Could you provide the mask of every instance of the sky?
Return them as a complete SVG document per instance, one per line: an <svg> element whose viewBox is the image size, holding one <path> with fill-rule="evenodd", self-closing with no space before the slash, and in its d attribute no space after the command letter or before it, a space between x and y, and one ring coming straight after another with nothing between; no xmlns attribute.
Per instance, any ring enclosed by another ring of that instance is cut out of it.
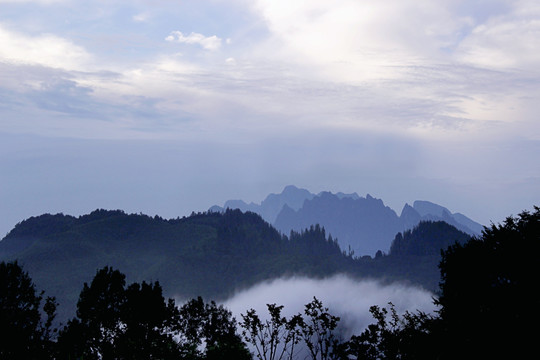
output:
<svg viewBox="0 0 540 360"><path fill-rule="evenodd" d="M187 215L233 198L257 202L291 184L312 191L355 192L380 198L399 214L404 204L419 200L432 201L487 225L540 204L540 3L535 0L217 0L153 1L0 0L0 237L25 218L46 213L84 214L101 207L170 218Z"/></svg>

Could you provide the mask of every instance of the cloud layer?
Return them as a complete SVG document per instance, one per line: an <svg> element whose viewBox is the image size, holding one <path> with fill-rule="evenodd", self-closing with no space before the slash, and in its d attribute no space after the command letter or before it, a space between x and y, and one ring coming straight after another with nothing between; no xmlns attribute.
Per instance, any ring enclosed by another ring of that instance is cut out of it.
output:
<svg viewBox="0 0 540 360"><path fill-rule="evenodd" d="M185 214L233 197L257 201L291 183L316 191L325 190L366 193L381 197L399 209L405 201L425 198L465 213L484 224L532 206L540 197L538 182L540 171L535 157L540 139L540 102L540 10L536 0L461 1L393 0L369 1L347 0L255 0L171 2L130 1L88 2L30 0L26 1L0 1L0 139L4 145L17 135L23 140L12 150L3 145L0 157L5 183L11 183L1 217L13 224L43 208L63 210L61 192L51 200L44 195L27 198L20 184L37 169L17 167L21 154L32 150L37 137L54 149L42 162L51 164L58 175L70 170L57 161L66 150L64 139L117 142L111 148L120 149L126 141L137 141L159 153L171 143L186 144L195 158L216 170L209 181L196 163L187 161L176 145L169 154L170 162L195 178L191 181L179 179L193 187L190 194L175 200L187 208ZM197 185L205 183L212 189L224 189L212 203L200 204L197 199L206 198L208 190ZM74 184L88 183L83 170L73 175ZM252 186L240 185L237 174L258 182ZM230 170L213 161L210 152L231 165ZM135 212L148 207L148 199L141 197ZM15 215L17 198L29 206ZM164 164L160 181L168 183L168 169ZM80 156L93 159L91 145ZM157 198L168 198L156 187L152 194ZM51 192L36 181L26 185ZM119 173L128 174L132 170L118 165ZM127 165L123 154L112 158ZM113 191L108 196L124 204ZM173 210L172 199L162 207ZM86 212L88 202L77 211Z"/></svg>
<svg viewBox="0 0 540 360"><path fill-rule="evenodd" d="M42 66L55 69L78 70L86 69L90 65L91 55L82 47L75 44L70 40L51 34L28 35L6 29L0 24L0 61L23 65L31 65Z"/></svg>
<svg viewBox="0 0 540 360"><path fill-rule="evenodd" d="M303 313L304 305L310 302L314 296L321 300L324 306L329 307L329 312L341 318L341 328L342 334L346 340L353 334L360 334L366 326L374 322L369 310L371 306L376 305L387 308L389 301L394 304L398 313L402 314L406 311L414 312L418 310L430 313L435 310L432 299L432 294L421 289L398 284L382 285L374 280L355 280L344 275L340 275L321 280L306 278L299 278L279 279L259 284L251 288L238 293L233 297L225 301L224 305L240 320L240 314L244 314L251 308L255 309L258 315L264 319L268 318L266 304L284 305L283 314L288 317L298 313Z"/></svg>
<svg viewBox="0 0 540 360"><path fill-rule="evenodd" d="M126 94L152 99L157 116L167 113L173 121L163 135L184 131L182 117L175 118L177 113L187 113L203 127L219 128L229 118L235 118L236 127L258 132L269 121L277 122L284 117L297 129L303 126L357 128L379 131L407 132L408 136L459 138L465 133L484 133L486 126L507 135L518 119L537 129L533 117L539 106L531 100L538 92L538 39L540 11L533 1L503 2L492 4L447 1L433 2L418 0L385 0L377 2L339 0L335 2L310 1L259 0L249 5L241 0L227 6L218 1L215 5L244 21L220 21L212 17L204 3L198 9L191 5L172 6L164 3L151 10L145 2L136 2L133 8L126 8L115 2L104 11L88 6L87 15L71 21L80 21L96 28L95 35L56 27L56 34L44 18L28 28L30 18L17 24L0 17L0 59L4 62L67 70L62 76L89 89L87 100L100 102L109 107L127 107ZM174 17L184 17L185 29L167 28ZM48 5L62 15L62 5L56 2L41 2L45 13ZM132 116L132 121L153 126L147 119ZM518 130L522 136L533 137L534 131L522 132ZM189 16L208 21L197 24ZM109 21L119 22L118 28L107 25ZM10 5L11 12L18 14L15 5ZM212 106L192 107L204 103ZM46 87L40 91L46 96Z"/></svg>

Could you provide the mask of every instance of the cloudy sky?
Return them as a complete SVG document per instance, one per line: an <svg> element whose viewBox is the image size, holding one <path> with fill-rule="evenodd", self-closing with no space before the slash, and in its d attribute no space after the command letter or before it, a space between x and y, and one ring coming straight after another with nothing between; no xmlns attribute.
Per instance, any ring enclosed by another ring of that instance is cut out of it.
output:
<svg viewBox="0 0 540 360"><path fill-rule="evenodd" d="M404 203L419 199L433 201L485 224L540 204L540 7L538 0L183 0L94 0L0 0L0 235L10 230L19 220L46 212L80 215L97 208L118 209L176 218L236 198L257 202L291 183L317 193L322 190L367 193L382 199L399 214Z"/></svg>

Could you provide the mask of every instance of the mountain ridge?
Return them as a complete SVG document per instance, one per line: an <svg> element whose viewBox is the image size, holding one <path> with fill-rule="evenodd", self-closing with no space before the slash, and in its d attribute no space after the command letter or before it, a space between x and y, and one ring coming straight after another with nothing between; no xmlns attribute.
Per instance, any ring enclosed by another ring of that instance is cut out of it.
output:
<svg viewBox="0 0 540 360"><path fill-rule="evenodd" d="M483 229L482 225L460 213L452 213L446 207L424 200L415 200L412 206L406 203L399 216L396 211L385 205L382 199L378 199L368 194L363 198L356 193L346 194L339 192L335 194L328 191L324 191L314 194L305 189L299 188L293 185L287 185L280 194L270 194L259 204L253 203L247 204L241 200L225 202L224 207L214 206L209 209L215 211L223 211L227 208L237 208L243 211L252 211L259 214L283 234L287 234L291 231L298 231L313 224L320 224L331 234L339 239L342 248L351 248L357 255L373 255L379 250L388 251L394 235L398 232L414 228L420 221L444 221L462 231L472 235L480 235ZM281 210L274 216L276 207L274 206L272 216L267 216L268 211L265 203L271 197L275 203L282 204ZM294 203L288 200L294 195L298 199L303 199L302 206L298 200ZM236 207L239 203L243 206Z"/></svg>
<svg viewBox="0 0 540 360"><path fill-rule="evenodd" d="M23 220L0 241L0 261L18 261L28 271L38 288L46 290L48 295L56 296L63 309L59 319L64 320L74 309L82 283L90 281L96 270L105 266L117 268L127 275L129 281L159 281L169 296L188 298L198 296L220 300L237 291L263 281L285 276L300 275L319 278L341 273L360 278L376 278L382 281L406 281L435 292L438 282L437 255L429 255L409 261L404 258L380 254L374 258L369 256L355 256L339 247L339 240L329 235L323 227L315 224L299 232L293 232L286 238L257 214L238 210L228 210L223 213L209 212L169 220L140 214L127 214L122 211L100 210L78 217L61 214L45 214Z"/></svg>

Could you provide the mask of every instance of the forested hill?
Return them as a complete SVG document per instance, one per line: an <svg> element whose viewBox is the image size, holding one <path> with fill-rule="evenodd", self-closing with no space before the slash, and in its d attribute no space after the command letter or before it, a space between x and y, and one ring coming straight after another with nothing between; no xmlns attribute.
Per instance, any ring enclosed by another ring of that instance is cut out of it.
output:
<svg viewBox="0 0 540 360"><path fill-rule="evenodd" d="M66 304L73 311L82 284L91 280L98 268L108 265L121 270L127 275L128 281L159 280L168 296L194 297L199 295L209 298L223 298L231 294L237 289L252 285L262 280L290 274L304 274L312 276L322 276L338 272L354 272L355 260L342 254L336 241L327 238L323 230L317 226L288 238L281 235L258 215L234 210L218 213L205 213L172 220L114 211L96 210L90 214L79 217L47 214L27 219L16 226L0 243L0 260L18 260L30 274L38 287L57 297L61 307Z"/></svg>
<svg viewBox="0 0 540 360"><path fill-rule="evenodd" d="M127 214L122 211L97 210L87 215L76 217L61 214L53 215L47 214L27 219L16 226L0 243L0 261L17 259L29 273L39 289L45 289L48 295L56 296L60 306L60 315L72 316L82 284L91 280L98 268L108 265L121 270L130 282L159 281L167 295L188 298L199 296L221 300L236 290L250 286L260 281L288 275L327 276L337 273L346 273L360 277L371 277L411 281L433 291L438 283L437 263L433 260L409 264L401 260L393 263L393 256L386 256L355 258L341 250L336 240L326 235L325 230L317 225L298 233L292 233L289 237L283 236L256 214L232 209L221 213L208 212L170 220L138 214Z"/></svg>
<svg viewBox="0 0 540 360"><path fill-rule="evenodd" d="M456 243L463 244L470 239L470 235L458 230L453 226L443 221L435 222L424 222L412 229L396 235L392 243L390 250L390 255L395 256L439 256L442 249L446 249Z"/></svg>

